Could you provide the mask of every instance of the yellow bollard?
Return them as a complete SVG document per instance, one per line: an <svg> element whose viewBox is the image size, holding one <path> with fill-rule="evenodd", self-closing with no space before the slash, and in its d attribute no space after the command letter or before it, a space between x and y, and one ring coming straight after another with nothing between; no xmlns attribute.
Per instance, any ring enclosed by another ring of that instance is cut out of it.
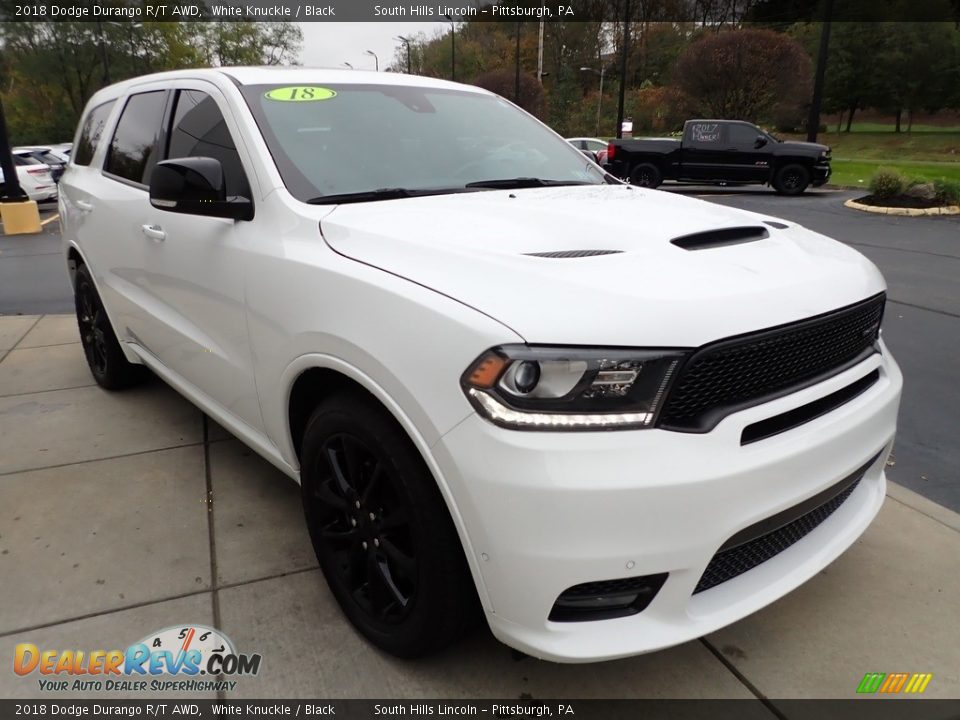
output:
<svg viewBox="0 0 960 720"><path fill-rule="evenodd" d="M4 234L9 235L36 233L42 232L37 202L32 200L13 202L0 202L0 219L3 223Z"/></svg>

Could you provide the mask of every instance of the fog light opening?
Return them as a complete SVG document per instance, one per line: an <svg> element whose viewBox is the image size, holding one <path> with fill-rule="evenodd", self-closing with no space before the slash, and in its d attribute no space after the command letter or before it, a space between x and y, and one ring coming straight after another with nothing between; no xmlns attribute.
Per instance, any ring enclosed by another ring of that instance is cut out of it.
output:
<svg viewBox="0 0 960 720"><path fill-rule="evenodd" d="M666 580L668 573L613 580L585 583L569 588L558 597L551 611L548 620L555 622L577 622L610 619L634 615L644 610L654 598Z"/></svg>

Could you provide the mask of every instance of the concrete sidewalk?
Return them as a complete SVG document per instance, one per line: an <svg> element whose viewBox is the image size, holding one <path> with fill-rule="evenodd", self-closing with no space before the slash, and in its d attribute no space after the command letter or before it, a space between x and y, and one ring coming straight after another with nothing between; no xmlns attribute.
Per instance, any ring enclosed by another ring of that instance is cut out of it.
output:
<svg viewBox="0 0 960 720"><path fill-rule="evenodd" d="M353 632L334 603L319 572L303 522L297 487L158 380L122 394L97 389L86 367L73 316L0 317L0 668L0 698L41 697L35 675L25 680L10 671L14 646L21 641L58 649L121 649L158 629L196 622L221 628L241 651L263 654L261 675L241 680L233 697L486 697L851 698L865 672L933 672L925 697L960 698L960 516L894 484L879 518L858 543L815 579L770 607L707 638L652 655L591 666L562 666L515 656L483 630L437 657L406 663L378 653Z"/></svg>

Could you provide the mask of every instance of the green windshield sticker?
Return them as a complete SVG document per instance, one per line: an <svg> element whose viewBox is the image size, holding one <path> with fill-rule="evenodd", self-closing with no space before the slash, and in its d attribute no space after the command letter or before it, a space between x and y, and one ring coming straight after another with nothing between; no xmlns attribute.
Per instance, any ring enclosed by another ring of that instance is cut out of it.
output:
<svg viewBox="0 0 960 720"><path fill-rule="evenodd" d="M291 86L287 87L276 88L267 92L264 97L269 100L287 102L302 102L327 100L336 97L337 93L330 89L322 87L312 86Z"/></svg>

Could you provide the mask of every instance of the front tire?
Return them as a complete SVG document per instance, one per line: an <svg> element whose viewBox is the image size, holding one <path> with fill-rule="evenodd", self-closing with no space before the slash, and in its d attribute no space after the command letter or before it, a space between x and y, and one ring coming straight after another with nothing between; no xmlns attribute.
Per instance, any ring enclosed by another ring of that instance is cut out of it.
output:
<svg viewBox="0 0 960 720"><path fill-rule="evenodd" d="M149 374L146 367L131 363L127 360L119 344L87 266L81 263L77 268L75 278L75 306L81 343L91 372L97 384L106 389L117 390L141 383Z"/></svg>
<svg viewBox="0 0 960 720"><path fill-rule="evenodd" d="M810 173L804 166L797 164L788 164L778 169L774 177L773 186L778 193L785 195L798 195L803 193L809 185L810 179Z"/></svg>
<svg viewBox="0 0 960 720"><path fill-rule="evenodd" d="M475 621L480 606L460 542L445 503L422 457L394 418L371 399L358 392L341 394L324 401L313 413L303 437L301 472L303 506L310 535L321 568L338 605L357 630L376 646L398 657L417 657L431 653L457 640Z"/></svg>
<svg viewBox="0 0 960 720"><path fill-rule="evenodd" d="M658 167L650 163L641 163L634 167L630 175L631 184L641 187L652 188L658 187L662 182L662 176Z"/></svg>

